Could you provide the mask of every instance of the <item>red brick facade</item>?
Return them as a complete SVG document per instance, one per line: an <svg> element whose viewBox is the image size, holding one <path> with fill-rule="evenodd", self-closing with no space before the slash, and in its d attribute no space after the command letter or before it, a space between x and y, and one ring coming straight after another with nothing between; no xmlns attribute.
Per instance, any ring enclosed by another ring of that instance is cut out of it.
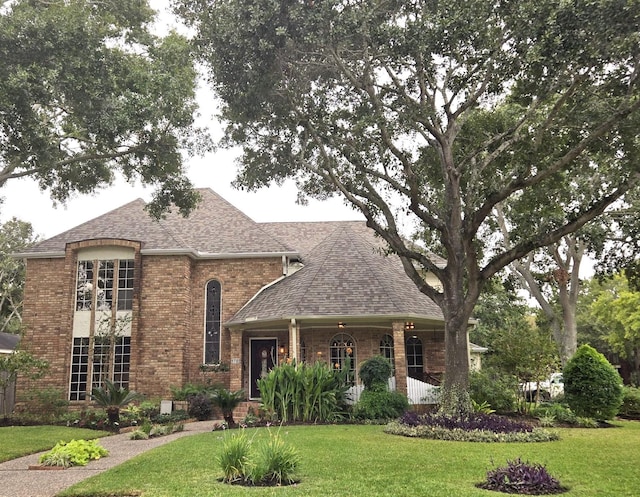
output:
<svg viewBox="0 0 640 497"><path fill-rule="evenodd" d="M404 344L409 332L404 330L404 322L378 322L371 326L362 325L339 329L336 323L320 325L307 322L298 323L298 344L291 343L289 327L285 324L259 330L221 329L221 363L230 366L230 371L202 373L204 351L205 290L207 282L214 279L221 283L222 324L227 321L264 286L282 275L281 257L261 258L200 259L185 255L141 255L139 243L117 240L93 240L68 245L65 258L34 258L28 260L24 308L25 339L23 343L33 354L49 362L50 369L46 377L35 383L20 381L18 386L19 396L31 388L55 388L65 392L69 391L72 336L78 249L115 246L133 248L135 255L135 277L132 316L131 345L130 388L151 398L170 398L170 387L179 387L189 382L209 381L222 384L229 389L250 391L248 364L251 338L274 337L290 357L292 348L297 346L298 360L303 359L299 344L303 342L306 361L329 361L329 345L333 336L340 332L349 334L356 343L356 370L363 361L380 353L380 341L386 333L394 338L398 388L406 390L406 374ZM424 346L425 372L438 377L444 370L444 335L441 328L433 327L426 329L412 329L410 333L420 338ZM279 354L280 361L286 357Z"/></svg>

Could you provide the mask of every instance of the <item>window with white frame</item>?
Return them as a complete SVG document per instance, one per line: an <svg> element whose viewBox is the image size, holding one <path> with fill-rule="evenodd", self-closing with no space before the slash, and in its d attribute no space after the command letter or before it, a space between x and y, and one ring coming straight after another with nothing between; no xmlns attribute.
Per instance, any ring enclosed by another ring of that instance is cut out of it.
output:
<svg viewBox="0 0 640 497"><path fill-rule="evenodd" d="M96 257L84 260L81 256L77 265L75 315L74 319L70 379L69 400L78 401L89 399L92 388L102 387L106 378L120 387L128 389L131 347L131 330L134 272L135 266L133 258L102 257L108 254L108 250Z"/></svg>
<svg viewBox="0 0 640 497"><path fill-rule="evenodd" d="M216 280L210 280L206 286L205 311L205 326L204 349L204 364L216 364L220 362L221 334L221 283Z"/></svg>

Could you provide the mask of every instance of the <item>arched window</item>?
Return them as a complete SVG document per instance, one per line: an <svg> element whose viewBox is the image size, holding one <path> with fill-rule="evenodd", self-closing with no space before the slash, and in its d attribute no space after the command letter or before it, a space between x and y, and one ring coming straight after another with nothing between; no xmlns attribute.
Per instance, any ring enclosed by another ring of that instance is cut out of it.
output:
<svg viewBox="0 0 640 497"><path fill-rule="evenodd" d="M355 382L356 352L356 345L354 340L350 335L343 333L339 333L332 338L330 342L330 356L332 367L337 370L346 371L348 376L347 381L351 383Z"/></svg>
<svg viewBox="0 0 640 497"><path fill-rule="evenodd" d="M423 348L421 340L415 336L407 338L406 345L406 351L407 373L409 377L423 381L424 377L423 370L424 372L424 367Z"/></svg>
<svg viewBox="0 0 640 497"><path fill-rule="evenodd" d="M392 336L388 334L385 334L380 341L380 355L384 357L390 361L391 366L393 371L395 369L394 354L394 341Z"/></svg>
<svg viewBox="0 0 640 497"><path fill-rule="evenodd" d="M205 312L205 331L204 364L216 364L220 362L221 319L221 283L216 280L212 280L207 283L206 289Z"/></svg>

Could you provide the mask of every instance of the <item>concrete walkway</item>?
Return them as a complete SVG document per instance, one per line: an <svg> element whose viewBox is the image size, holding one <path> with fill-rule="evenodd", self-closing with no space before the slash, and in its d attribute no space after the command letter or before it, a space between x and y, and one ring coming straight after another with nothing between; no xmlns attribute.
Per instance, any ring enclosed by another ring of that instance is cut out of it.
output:
<svg viewBox="0 0 640 497"><path fill-rule="evenodd" d="M214 425L213 421L186 423L184 431L161 437L144 440L130 440L130 433L126 433L100 438L101 445L109 451L109 456L91 462L85 467L73 467L63 470L29 470L29 465L37 465L39 457L42 453L34 454L9 461L0 464L0 497L53 497L58 493L78 482L105 471L130 459L144 452L182 437L211 431Z"/></svg>

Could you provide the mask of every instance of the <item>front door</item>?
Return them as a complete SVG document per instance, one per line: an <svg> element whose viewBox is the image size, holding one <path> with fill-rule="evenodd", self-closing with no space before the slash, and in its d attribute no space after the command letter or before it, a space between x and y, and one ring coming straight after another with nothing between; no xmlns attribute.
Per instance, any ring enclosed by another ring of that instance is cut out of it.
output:
<svg viewBox="0 0 640 497"><path fill-rule="evenodd" d="M274 367L277 355L277 341L274 337L273 339L250 339L250 357L251 357L249 374L250 378L250 398L255 399L260 398L260 394L257 383L258 379L265 377L272 368Z"/></svg>

